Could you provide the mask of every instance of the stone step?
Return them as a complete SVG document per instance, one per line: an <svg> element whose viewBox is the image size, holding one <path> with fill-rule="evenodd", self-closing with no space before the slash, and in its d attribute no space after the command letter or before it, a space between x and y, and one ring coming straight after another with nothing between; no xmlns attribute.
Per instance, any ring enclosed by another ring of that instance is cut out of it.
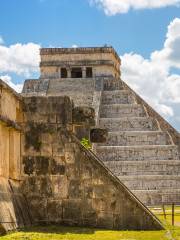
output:
<svg viewBox="0 0 180 240"><path fill-rule="evenodd" d="M149 161L143 160L145 161L108 161L103 163L117 176L121 176L138 175L178 175L180 172L180 160L158 160L160 161L152 160L147 160Z"/></svg>
<svg viewBox="0 0 180 240"><path fill-rule="evenodd" d="M132 104L136 103L135 97L134 97L130 91L126 90L116 90L112 91L104 91L102 95L102 102L100 103L105 104Z"/></svg>
<svg viewBox="0 0 180 240"><path fill-rule="evenodd" d="M180 183L180 175L146 175L148 176L142 175L133 175L129 176L118 176L121 181L129 188L133 191L134 190L149 190L174 189L179 189Z"/></svg>
<svg viewBox="0 0 180 240"><path fill-rule="evenodd" d="M102 161L134 161L153 160L179 160L179 155L177 146L173 145L154 145L146 146L148 145L143 145L141 146L97 146L96 151L97 155L99 156Z"/></svg>
<svg viewBox="0 0 180 240"><path fill-rule="evenodd" d="M146 115L146 113L142 105L138 104L110 104L108 105L102 105L100 111L100 118L112 118L129 117L145 117Z"/></svg>
<svg viewBox="0 0 180 240"><path fill-rule="evenodd" d="M176 189L170 188L172 189L167 189L149 190L134 190L132 191L142 202L148 206L156 206L161 205L162 207L162 203L167 204L177 203L179 206L180 200L180 188Z"/></svg>
<svg viewBox="0 0 180 240"><path fill-rule="evenodd" d="M100 118L100 119L99 123L100 127L105 128L109 131L154 131L158 130L158 124L156 120L152 118L148 117L134 117L130 118L124 117L126 118Z"/></svg>
<svg viewBox="0 0 180 240"><path fill-rule="evenodd" d="M104 83L103 90L108 91L118 90L122 90L124 89L124 85L123 82L118 79L104 79Z"/></svg>
<svg viewBox="0 0 180 240"><path fill-rule="evenodd" d="M169 136L166 132L158 131L122 131L120 132L109 132L108 135L107 141L104 143L98 145L103 146L124 146L143 145L170 145L173 143L172 142Z"/></svg>

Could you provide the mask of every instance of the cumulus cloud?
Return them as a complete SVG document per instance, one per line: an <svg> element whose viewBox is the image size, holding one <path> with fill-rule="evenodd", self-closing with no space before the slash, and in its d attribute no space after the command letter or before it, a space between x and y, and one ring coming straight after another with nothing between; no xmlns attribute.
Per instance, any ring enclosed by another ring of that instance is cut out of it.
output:
<svg viewBox="0 0 180 240"><path fill-rule="evenodd" d="M20 93L22 91L23 85L24 84L17 84L13 83L11 76L7 75L3 75L5 76L0 76L1 81L2 80L6 83L17 92Z"/></svg>
<svg viewBox="0 0 180 240"><path fill-rule="evenodd" d="M1 35L0 38L0 44L1 46L4 42L3 38L2 37Z"/></svg>
<svg viewBox="0 0 180 240"><path fill-rule="evenodd" d="M154 51L151 55L149 59L146 59L142 56L138 54L132 53L127 53L121 56L122 62L122 78L133 88L149 103L161 114L167 118L174 116L173 104L180 104L180 75L171 73L174 68L180 69L180 19L176 18L169 24L167 32L166 38L163 49L158 51ZM175 118L180 118L180 111L178 116Z"/></svg>
<svg viewBox="0 0 180 240"><path fill-rule="evenodd" d="M91 4L92 4L96 5L104 10L105 14L109 15L113 15L121 13L126 13L131 9L136 9L134 10L142 9L146 9L159 8L171 6L179 6L180 4L180 0L89 0Z"/></svg>
<svg viewBox="0 0 180 240"><path fill-rule="evenodd" d="M24 75L25 77L29 77L31 73L36 72L40 69L38 68L40 59L39 54L39 49L41 47L37 44L32 43L22 44L19 43L9 46L0 45L0 57L1 55L0 62L0 73L8 73L6 72L14 73L20 75Z"/></svg>
<svg viewBox="0 0 180 240"><path fill-rule="evenodd" d="M16 84L13 80L11 76L11 74L16 75L22 78L23 77L24 78L31 77L31 75L38 72L39 70L39 63L40 59L39 52L40 45L33 43L21 44L19 43L9 46L2 45L4 42L2 37L0 37L0 78L18 92L21 92L22 88L22 84Z"/></svg>
<svg viewBox="0 0 180 240"><path fill-rule="evenodd" d="M72 48L78 48L78 45L74 44L73 43Z"/></svg>

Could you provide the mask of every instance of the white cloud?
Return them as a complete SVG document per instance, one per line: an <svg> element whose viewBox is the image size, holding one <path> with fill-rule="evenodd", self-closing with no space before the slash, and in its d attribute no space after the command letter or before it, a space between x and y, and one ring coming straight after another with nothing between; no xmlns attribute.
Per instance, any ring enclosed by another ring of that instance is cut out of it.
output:
<svg viewBox="0 0 180 240"><path fill-rule="evenodd" d="M16 84L14 83L12 77L11 79L11 74L19 75L20 76L24 78L29 77L34 73L37 73L39 70L39 64L40 60L39 51L40 45L32 43L22 44L18 43L10 46L1 45L4 42L2 37L0 37L0 79L4 81L9 85L18 92L21 92L23 84Z"/></svg>
<svg viewBox="0 0 180 240"><path fill-rule="evenodd" d="M180 2L180 0L89 0L91 4L95 4L96 5L104 10L105 14L110 15L114 15L120 13L126 13L131 9L136 9L134 10L142 9L146 9L159 8L171 6L179 6Z"/></svg>
<svg viewBox="0 0 180 240"><path fill-rule="evenodd" d="M149 103L161 114L167 118L173 117L175 110L173 106L175 104L180 104L180 75L171 73L172 68L180 69L180 19L176 18L169 24L167 33L166 38L163 49L156 51L151 54L150 59L143 58L143 56L133 53L124 54L121 58L122 60L122 78L133 88ZM180 118L180 111L178 111L179 116L175 116L177 119Z"/></svg>
<svg viewBox="0 0 180 240"><path fill-rule="evenodd" d="M1 35L0 37L0 45L4 44L4 41Z"/></svg>
<svg viewBox="0 0 180 240"><path fill-rule="evenodd" d="M11 77L8 75L3 75L5 76L0 76L0 79L4 81L6 83L17 92L20 93L22 91L23 85L24 84L14 84Z"/></svg>
<svg viewBox="0 0 180 240"><path fill-rule="evenodd" d="M27 77L29 77L31 73L40 71L39 70L39 60L40 62L39 50L40 46L37 44L32 43L22 44L18 43L8 47L3 45L0 45L0 57L1 55L0 62L0 73L15 73L19 75L23 75Z"/></svg>
<svg viewBox="0 0 180 240"><path fill-rule="evenodd" d="M72 48L78 48L78 45L74 44L73 43Z"/></svg>

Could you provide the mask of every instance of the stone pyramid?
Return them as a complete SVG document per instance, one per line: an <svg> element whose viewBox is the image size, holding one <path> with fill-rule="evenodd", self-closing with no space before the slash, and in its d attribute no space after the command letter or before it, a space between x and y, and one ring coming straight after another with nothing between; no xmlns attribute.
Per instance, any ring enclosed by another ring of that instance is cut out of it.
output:
<svg viewBox="0 0 180 240"><path fill-rule="evenodd" d="M108 139L106 143L93 145L93 149L109 169L144 203L147 205L153 205L165 203L180 203L180 159L179 155L180 151L180 137L178 132L153 109L120 78L120 67L121 61L118 55L112 47L104 47L100 48L81 48L73 49L69 48L57 49L41 49L41 75L39 79L35 80L26 80L24 86L22 96L69 96L73 101L76 106L84 106L93 107L95 112L96 127L107 128L109 135ZM87 75L88 69L91 69L91 76ZM78 75L74 78L75 70ZM68 73L64 76L64 70Z"/></svg>
<svg viewBox="0 0 180 240"><path fill-rule="evenodd" d="M147 205L156 205L164 203L180 202L180 162L178 145L178 132L174 129L131 89L123 81L119 80L119 84L113 85L105 85L101 99L99 119L99 126L108 129L108 139L106 143L99 144L96 147L96 153L103 161L108 168L143 202Z"/></svg>

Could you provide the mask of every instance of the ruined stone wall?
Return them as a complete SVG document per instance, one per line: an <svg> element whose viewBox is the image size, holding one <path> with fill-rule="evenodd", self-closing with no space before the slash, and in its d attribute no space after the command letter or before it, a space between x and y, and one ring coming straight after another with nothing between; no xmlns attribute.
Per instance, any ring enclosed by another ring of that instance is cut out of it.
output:
<svg viewBox="0 0 180 240"><path fill-rule="evenodd" d="M21 175L21 150L20 146L21 138L21 128L20 123L22 120L22 114L21 97L6 84L0 80L0 232L5 231L11 230L30 224L26 202L24 197L19 190Z"/></svg>
<svg viewBox="0 0 180 240"><path fill-rule="evenodd" d="M67 71L70 73L72 67L92 67L93 71L93 76L102 76L102 75L118 77L120 76L120 60L114 49L110 47L109 48L103 47L105 48L82 48L68 49L60 48L55 49L49 48L41 49L41 61L40 66L41 74L41 78L56 78L60 77L60 67L66 67Z"/></svg>
<svg viewBox="0 0 180 240"><path fill-rule="evenodd" d="M64 224L76 226L86 226L99 227L111 229L162 229L161 225L154 215L115 177L112 174L93 153L84 148L79 142L76 137L72 135L72 127L73 117L79 116L72 114L72 105L69 99L65 97L29 97L24 99L24 110L26 117L26 121L23 126L25 134L22 145L23 153L23 166L24 180L21 187L22 191L26 196L31 214L34 223Z"/></svg>
<svg viewBox="0 0 180 240"><path fill-rule="evenodd" d="M20 178L20 166L21 162L20 151L20 142L21 134L20 132L21 128L19 124L18 124L22 119L21 99L17 94L4 83L0 80L0 176L9 178L18 179Z"/></svg>
<svg viewBox="0 0 180 240"><path fill-rule="evenodd" d="M58 61L81 61L82 59L87 60L96 60L94 61L101 60L112 60L117 63L120 64L120 60L114 49L110 47L103 47L101 48L45 48L41 49L40 53L41 55L41 62Z"/></svg>

